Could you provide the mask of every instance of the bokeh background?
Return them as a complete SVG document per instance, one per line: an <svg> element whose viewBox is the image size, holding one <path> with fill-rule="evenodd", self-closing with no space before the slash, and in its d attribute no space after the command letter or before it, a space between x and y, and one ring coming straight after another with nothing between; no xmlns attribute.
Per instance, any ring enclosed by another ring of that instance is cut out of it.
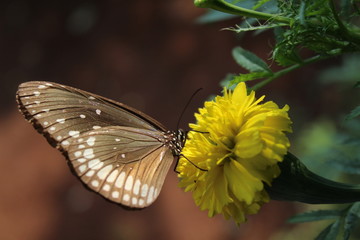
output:
<svg viewBox="0 0 360 240"><path fill-rule="evenodd" d="M231 58L231 49L239 45L254 52L264 59L269 59L272 42L271 32L258 35L246 35L241 38L228 31L219 31L225 27L232 26L241 20L236 19L210 24L197 24L196 19L206 11L194 7L192 1L177 0L91 1L69 0L41 1L12 0L0 3L0 234L0 239L8 240L87 239L132 239L245 239L249 240L278 239L282 234L299 227L286 223L286 219L296 213L303 205L273 201L265 205L259 214L250 217L247 223L238 228L233 222L224 220L221 216L210 218L196 207L190 194L177 187L176 173L170 171L158 200L150 207L141 211L128 211L106 201L99 196L84 189L82 185L70 172L61 154L47 144L46 140L27 123L18 112L15 101L15 93L19 83L31 80L47 80L69 85L105 96L137 108L158 120L170 129L176 129L180 114L192 94L199 88L204 88L192 101L180 122L180 127L187 129L187 124L194 121L193 114L210 95L221 93L219 83L227 73L238 73L244 71ZM294 124L295 133L306 126L305 121L318 116L322 112L335 112L340 108L338 96L331 87L319 96L317 87L310 88L306 86L323 66L318 64L290 75L271 84L260 92L281 105L290 104L292 109L290 114L297 119ZM326 61L323 65L334 64Z"/></svg>

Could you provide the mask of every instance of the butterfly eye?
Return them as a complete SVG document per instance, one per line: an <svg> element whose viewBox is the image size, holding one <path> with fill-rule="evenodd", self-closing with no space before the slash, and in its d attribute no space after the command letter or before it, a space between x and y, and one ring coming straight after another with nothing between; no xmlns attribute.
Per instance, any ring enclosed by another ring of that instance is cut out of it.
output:
<svg viewBox="0 0 360 240"><path fill-rule="evenodd" d="M80 180L90 189L109 200L131 208L144 208L153 203L158 196L165 180L166 175L175 157L179 155L185 140L185 133L180 130L176 132L167 131L159 122L139 111L123 104L82 90L50 82L25 82L18 87L17 100L20 111L40 133L44 135L51 145L62 151L68 160L73 171Z"/></svg>

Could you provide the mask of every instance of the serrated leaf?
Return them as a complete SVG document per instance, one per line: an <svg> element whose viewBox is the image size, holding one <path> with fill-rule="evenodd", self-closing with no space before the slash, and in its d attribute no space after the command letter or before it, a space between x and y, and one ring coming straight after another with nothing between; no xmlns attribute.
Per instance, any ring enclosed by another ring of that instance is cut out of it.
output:
<svg viewBox="0 0 360 240"><path fill-rule="evenodd" d="M340 226L340 221L338 218L338 220L331 224L322 231L315 239L316 240L336 240L337 235L339 234Z"/></svg>
<svg viewBox="0 0 360 240"><path fill-rule="evenodd" d="M357 106L357 107L353 109L350 113L350 114L347 115L346 118L348 120L355 118L359 116L360 116L360 106Z"/></svg>
<svg viewBox="0 0 360 240"><path fill-rule="evenodd" d="M306 212L292 217L289 219L288 220L289 223L299 223L315 221L333 219L337 218L342 215L342 211L338 210L318 210L316 211Z"/></svg>
<svg viewBox="0 0 360 240"><path fill-rule="evenodd" d="M239 65L248 70L251 72L271 72L271 71L268 66L262 59L258 57L254 54L240 47L237 47L232 50L232 54L235 60Z"/></svg>
<svg viewBox="0 0 360 240"><path fill-rule="evenodd" d="M356 202L358 203L354 203L350 208L345 217L344 224L344 238L345 240L349 239L352 229L356 226L359 221L360 215L360 202Z"/></svg>

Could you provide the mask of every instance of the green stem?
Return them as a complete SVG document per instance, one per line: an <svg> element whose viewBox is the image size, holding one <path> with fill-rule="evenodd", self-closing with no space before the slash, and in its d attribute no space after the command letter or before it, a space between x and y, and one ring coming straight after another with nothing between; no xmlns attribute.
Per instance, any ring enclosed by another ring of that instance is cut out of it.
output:
<svg viewBox="0 0 360 240"><path fill-rule="evenodd" d="M219 11L236 15L240 15L240 16L257 18L258 19L269 20L277 22L285 23L290 24L292 19L281 16L272 14L270 14L256 11L240 7L237 6L229 3L223 0L194 0L194 5L198 7L205 8L210 8Z"/></svg>
<svg viewBox="0 0 360 240"><path fill-rule="evenodd" d="M312 57L305 60L300 63L296 64L293 65L289 67L276 72L270 77L254 85L254 86L250 89L255 91L259 89L276 79L286 74L303 66L308 64L313 63L326 58L330 57L331 56L326 56L319 55Z"/></svg>
<svg viewBox="0 0 360 240"><path fill-rule="evenodd" d="M360 201L360 185L346 184L332 181L324 178L308 170L305 165L300 162L301 161L289 152L284 158L283 162L279 163L279 166L281 170L281 174L273 181L271 186L266 186L266 190L273 200L290 201L297 201L312 204L325 204L350 203Z"/></svg>

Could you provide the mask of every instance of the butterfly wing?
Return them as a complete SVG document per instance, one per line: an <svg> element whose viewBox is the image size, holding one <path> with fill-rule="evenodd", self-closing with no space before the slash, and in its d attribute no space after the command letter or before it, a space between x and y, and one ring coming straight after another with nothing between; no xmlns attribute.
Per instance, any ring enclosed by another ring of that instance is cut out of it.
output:
<svg viewBox="0 0 360 240"><path fill-rule="evenodd" d="M143 113L125 105L97 95L71 87L49 82L34 81L22 83L19 87L17 94L17 99L20 110L25 117L33 124L36 129L46 137L50 144L58 148L63 151L66 151L73 137L88 131L108 126L124 126L157 131L164 131L165 129L160 123Z"/></svg>
<svg viewBox="0 0 360 240"><path fill-rule="evenodd" d="M164 128L160 123L143 113L118 102L74 88L54 83L37 81L35 82L26 82L20 85L17 94L17 99L20 110L27 120L31 122L36 129L46 137L49 143L61 150L69 161L74 173L80 178L87 187L110 200L130 207L141 208L148 206L155 200L161 189L165 177L174 158L164 136Z"/></svg>
<svg viewBox="0 0 360 240"><path fill-rule="evenodd" d="M106 127L84 133L71 143L68 150L68 157L73 169L86 186L106 198L114 202L133 208L143 208L149 206L157 197L161 189L167 173L174 158L170 149L158 140L164 137L157 132L149 130L141 130L129 127L118 127Z"/></svg>

